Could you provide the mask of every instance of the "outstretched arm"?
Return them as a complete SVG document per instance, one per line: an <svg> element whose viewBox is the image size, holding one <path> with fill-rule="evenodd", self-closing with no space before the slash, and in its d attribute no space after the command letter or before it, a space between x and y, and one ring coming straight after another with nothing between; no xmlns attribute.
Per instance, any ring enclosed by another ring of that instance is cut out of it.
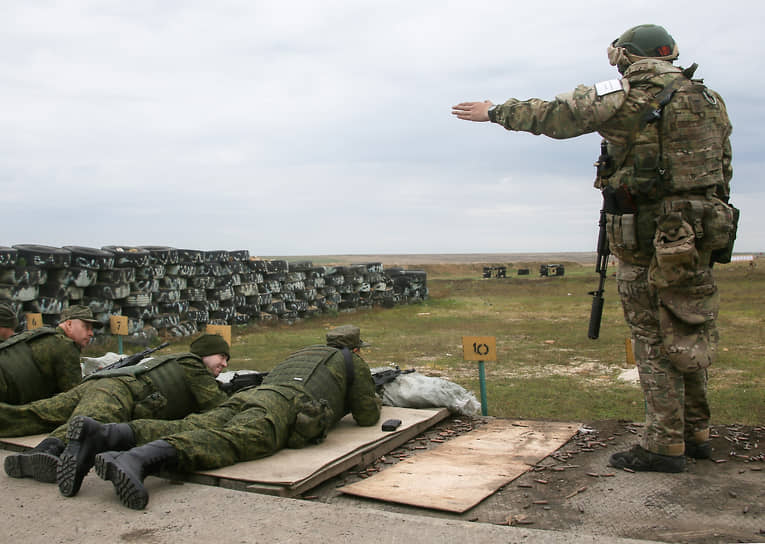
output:
<svg viewBox="0 0 765 544"><path fill-rule="evenodd" d="M463 120L482 122L489 121L488 109L494 104L490 101L486 100L481 102L462 102L452 107L452 114Z"/></svg>

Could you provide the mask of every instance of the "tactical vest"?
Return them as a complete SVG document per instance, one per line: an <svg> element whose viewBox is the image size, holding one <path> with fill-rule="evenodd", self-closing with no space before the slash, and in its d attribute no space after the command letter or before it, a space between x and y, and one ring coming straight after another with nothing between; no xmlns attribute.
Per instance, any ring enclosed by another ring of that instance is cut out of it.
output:
<svg viewBox="0 0 765 544"><path fill-rule="evenodd" d="M723 147L729 131L729 123L722 99L700 82L688 79L679 68L667 63L649 59L634 63L626 72L631 94L640 89L650 88L651 100L646 103L632 102L632 125L612 132L608 128L599 132L608 140L615 169L601 182L615 189L626 189L638 211L622 210L608 216L609 239L614 253L621 259L638 264L647 264L654 252L655 219L664 213L668 200L681 199L697 202L686 206L685 218L694 228L697 242L705 252L707 261L710 252L720 247L718 240L728 239L732 226L728 218L730 211L720 201L712 202L711 197L727 192L723 169Z"/></svg>
<svg viewBox="0 0 765 544"><path fill-rule="evenodd" d="M155 417L159 419L178 419L198 410L196 399L191 390L185 373L182 366L177 361L182 358L190 358L204 364L201 358L191 353L180 353L148 358L135 365L93 373L84 380L128 376L149 380L157 392L163 395L167 401L164 411Z"/></svg>
<svg viewBox="0 0 765 544"><path fill-rule="evenodd" d="M335 420L339 420L347 411L345 406L346 380L341 377L345 375L345 363L341 356L338 368L340 376L334 374L326 364L334 355L341 355L341 350L324 345L308 346L292 354L284 361L271 370L265 378L261 387L272 385L291 386L299 386L316 400L326 400L332 410Z"/></svg>
<svg viewBox="0 0 765 544"><path fill-rule="evenodd" d="M57 329L49 327L41 327L14 335L0 344L0 369L5 379L8 389L3 402L10 404L24 404L36 400L53 396L56 392L56 385L50 376L45 376L34 358L29 342L43 336L56 335Z"/></svg>

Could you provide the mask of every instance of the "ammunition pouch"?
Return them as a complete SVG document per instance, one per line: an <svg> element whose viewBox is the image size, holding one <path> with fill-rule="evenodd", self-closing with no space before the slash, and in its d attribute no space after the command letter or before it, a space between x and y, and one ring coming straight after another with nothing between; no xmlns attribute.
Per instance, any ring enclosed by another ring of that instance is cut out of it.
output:
<svg viewBox="0 0 765 544"><path fill-rule="evenodd" d="M714 262L726 263L730 261L736 236L739 214L739 210L715 197L690 195L682 197L668 197L662 201L662 212L664 216L674 214L678 215L692 228L695 239L695 244L700 256L700 262L705 265Z"/></svg>
<svg viewBox="0 0 765 544"><path fill-rule="evenodd" d="M333 415L332 410L326 400L322 399L317 401L304 396L295 398L294 402L298 403L297 410L297 416L291 433L287 440L287 447L298 449L313 444L321 443L326 437L333 420Z"/></svg>
<svg viewBox="0 0 765 544"><path fill-rule="evenodd" d="M708 235L715 238L715 245L719 244L719 247L710 247L711 251L711 262L715 262L723 264L730 262L737 233L738 223L740 214L740 210L729 204L713 198L715 202L715 212L713 216L711 213L708 222Z"/></svg>
<svg viewBox="0 0 765 544"><path fill-rule="evenodd" d="M696 248L696 236L693 228L677 212L662 216L659 220L654 239L654 246L655 254L649 274L650 282L659 287L666 287L687 284L693 280L699 267L699 254Z"/></svg>
<svg viewBox="0 0 765 544"><path fill-rule="evenodd" d="M637 249L637 236L635 220L636 220L636 214L616 214L606 213L606 225L609 242L609 246L612 252L618 257L626 250L631 251Z"/></svg>

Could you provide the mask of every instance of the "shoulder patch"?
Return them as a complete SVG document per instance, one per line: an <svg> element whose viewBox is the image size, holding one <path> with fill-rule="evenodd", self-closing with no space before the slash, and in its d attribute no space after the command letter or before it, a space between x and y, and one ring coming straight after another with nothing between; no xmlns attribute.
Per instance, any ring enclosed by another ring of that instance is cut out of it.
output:
<svg viewBox="0 0 765 544"><path fill-rule="evenodd" d="M610 80L602 81L595 84L595 87L597 96L603 96L615 92L624 90L620 79L612 79Z"/></svg>

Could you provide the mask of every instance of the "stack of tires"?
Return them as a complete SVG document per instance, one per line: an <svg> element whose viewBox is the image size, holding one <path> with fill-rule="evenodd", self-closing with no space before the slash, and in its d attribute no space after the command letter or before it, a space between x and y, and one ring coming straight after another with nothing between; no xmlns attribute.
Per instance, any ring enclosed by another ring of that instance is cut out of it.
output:
<svg viewBox="0 0 765 544"><path fill-rule="evenodd" d="M164 246L105 246L99 249L77 246L56 247L24 244L11 247L0 246L0 298L9 299L23 325L26 313L40 313L46 325L58 324L61 311L71 304L87 305L98 320L107 325L111 315L127 316L129 335L149 335L187 336L196 333L207 324L242 325L255 321L281 320L289 323L327 312L351 311L377 305L390 307L396 304L420 301L427 297L426 276L424 272L396 268L386 271L381 263L370 263L347 266L315 266L309 261L268 260L251 258L248 251L178 249Z"/></svg>

